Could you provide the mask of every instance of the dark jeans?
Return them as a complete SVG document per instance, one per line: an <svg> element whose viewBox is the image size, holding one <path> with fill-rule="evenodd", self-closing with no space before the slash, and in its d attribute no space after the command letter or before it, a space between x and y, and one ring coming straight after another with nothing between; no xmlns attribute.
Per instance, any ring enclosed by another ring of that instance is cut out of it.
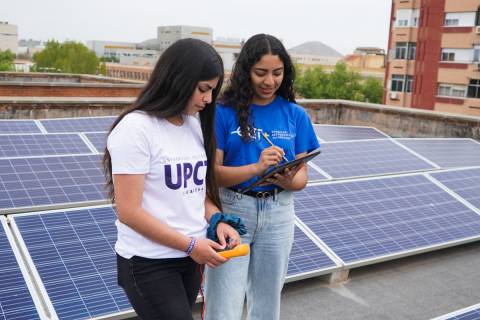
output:
<svg viewBox="0 0 480 320"><path fill-rule="evenodd" d="M130 302L138 316L143 320L192 320L192 308L196 300L200 285L201 280L199 266L189 257L184 258L150 259L135 256L130 259L125 259L117 254L118 283L125 291Z"/></svg>

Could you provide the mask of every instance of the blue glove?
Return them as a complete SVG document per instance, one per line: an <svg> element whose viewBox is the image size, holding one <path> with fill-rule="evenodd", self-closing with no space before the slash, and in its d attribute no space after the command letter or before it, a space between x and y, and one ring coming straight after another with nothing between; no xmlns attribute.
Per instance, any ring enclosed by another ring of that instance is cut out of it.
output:
<svg viewBox="0 0 480 320"><path fill-rule="evenodd" d="M207 230L207 238L217 242L219 241L216 230L219 223L221 222L226 223L235 228L239 235L243 235L247 233L247 229L238 216L232 214L228 214L220 212L218 212L211 216L210 224Z"/></svg>

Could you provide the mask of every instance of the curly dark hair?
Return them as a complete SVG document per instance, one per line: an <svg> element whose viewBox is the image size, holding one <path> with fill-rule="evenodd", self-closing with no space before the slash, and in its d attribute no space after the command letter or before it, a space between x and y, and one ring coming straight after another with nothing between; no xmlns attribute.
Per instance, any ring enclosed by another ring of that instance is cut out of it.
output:
<svg viewBox="0 0 480 320"><path fill-rule="evenodd" d="M254 93L251 83L250 70L265 54L278 55L284 66L284 78L279 88L275 94L280 96L291 102L295 102L295 96L293 86L295 75L294 67L290 57L280 40L273 36L266 34L257 34L248 39L243 46L235 64L229 82L229 86L225 90L219 100L222 104L235 108L240 127L240 130L243 140L248 141L254 134L254 122L251 116L250 106Z"/></svg>

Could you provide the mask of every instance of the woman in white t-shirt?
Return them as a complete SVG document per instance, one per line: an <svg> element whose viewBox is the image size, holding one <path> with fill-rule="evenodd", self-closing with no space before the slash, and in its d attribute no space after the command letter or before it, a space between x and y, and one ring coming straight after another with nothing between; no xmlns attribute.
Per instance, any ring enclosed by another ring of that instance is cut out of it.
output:
<svg viewBox="0 0 480 320"><path fill-rule="evenodd" d="M215 160L215 142L214 127L215 101L223 81L223 64L221 58L209 44L196 39L183 39L172 44L162 55L156 65L148 82L131 109L122 114L115 122L109 135L104 162L110 194L116 205L118 238L116 244L119 285L124 289L136 313L143 319L192 319L191 310L197 296L201 281L199 265L206 264L211 267L216 267L228 261L214 251L225 248L227 240L232 247L241 242L235 228L221 222L216 229L220 244L205 238L209 218L221 209L213 168Z"/></svg>

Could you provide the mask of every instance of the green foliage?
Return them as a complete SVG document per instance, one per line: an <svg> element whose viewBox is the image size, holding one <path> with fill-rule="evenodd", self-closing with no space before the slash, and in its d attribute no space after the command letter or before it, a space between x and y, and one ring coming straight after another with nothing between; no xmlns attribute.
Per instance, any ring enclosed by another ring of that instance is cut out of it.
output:
<svg viewBox="0 0 480 320"><path fill-rule="evenodd" d="M119 61L120 60L116 57L112 56L107 56L103 57L100 57L99 61L102 62L109 62L118 63Z"/></svg>
<svg viewBox="0 0 480 320"><path fill-rule="evenodd" d="M107 63L103 62L100 64L99 73L100 74L104 76L108 75L107 74L107 69L106 64Z"/></svg>
<svg viewBox="0 0 480 320"><path fill-rule="evenodd" d="M321 66L316 66L308 69L298 75L295 87L298 93L303 97L309 99L337 99L361 101L366 101L374 103L382 103L383 87L382 82L373 78L369 78L364 81L359 73L348 70L346 63L338 62L331 73L325 72Z"/></svg>
<svg viewBox="0 0 480 320"><path fill-rule="evenodd" d="M15 58L15 57L14 53L9 50L3 51L0 50L0 71L12 71L15 69L14 66L13 62Z"/></svg>
<svg viewBox="0 0 480 320"><path fill-rule="evenodd" d="M94 52L81 43L73 41L67 41L63 43L60 43L54 40L51 40L47 42L45 49L33 55L33 61L35 64L35 71L61 72L64 73L91 74L95 74L99 65L99 61Z"/></svg>

